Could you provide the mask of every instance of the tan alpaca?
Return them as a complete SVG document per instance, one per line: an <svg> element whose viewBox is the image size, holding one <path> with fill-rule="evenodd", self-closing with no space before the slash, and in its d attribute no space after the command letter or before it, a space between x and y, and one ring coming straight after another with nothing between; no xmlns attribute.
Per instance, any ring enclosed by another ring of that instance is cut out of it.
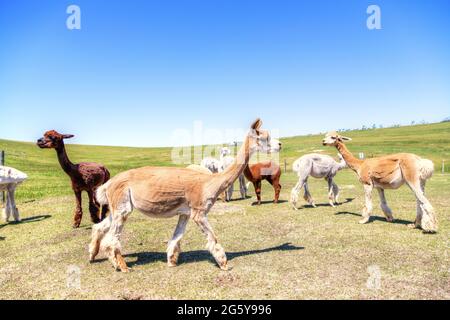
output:
<svg viewBox="0 0 450 320"><path fill-rule="evenodd" d="M225 253L207 219L207 214L215 202L219 194L238 178L247 164L252 153L258 151L269 152L271 148L271 140L268 132L260 129L262 122L258 119L251 125L251 130L247 135L234 163L223 172L214 174L202 172L194 169L169 167L145 167L122 172L98 189L97 193L98 201L103 204L108 202L111 212L110 216L102 222L93 226L92 239L89 249L91 261L95 258L100 249L104 250L115 268L119 268L123 272L127 272L128 268L121 254L120 237L125 221L134 208L151 217L167 218L179 215L179 220L172 238L168 245L167 252L168 266L175 266L180 252L180 242L185 230L189 218L193 219L207 238L207 247L222 270L227 270L227 259Z"/></svg>
<svg viewBox="0 0 450 320"><path fill-rule="evenodd" d="M384 189L397 189L405 183L407 184L414 193L417 200L416 220L412 227L421 228L425 232L433 233L437 231L437 220L432 206L424 194L426 181L432 176L434 169L433 163L429 160L421 158L414 154L406 153L402 153L379 157L362 160L355 158L347 149L344 142L352 139L340 135L335 132L329 132L323 140L323 145L335 146L351 169L357 173L360 181L364 185L365 199L365 206L363 210L363 218L358 222L363 223L369 222L373 207L372 204L372 192L373 188L377 188L380 198L381 204L381 208L386 217L387 221L392 222L393 218L391 210L387 204L384 193Z"/></svg>

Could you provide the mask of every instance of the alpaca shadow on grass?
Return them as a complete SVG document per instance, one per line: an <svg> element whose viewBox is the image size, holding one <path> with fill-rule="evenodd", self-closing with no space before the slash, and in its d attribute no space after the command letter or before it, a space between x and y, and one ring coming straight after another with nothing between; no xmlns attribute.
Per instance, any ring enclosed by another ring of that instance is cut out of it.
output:
<svg viewBox="0 0 450 320"><path fill-rule="evenodd" d="M258 254L275 251L291 251L304 249L304 247L292 245L291 243L285 243L281 245L263 249L250 250L244 251L230 252L226 251L227 260L230 261L238 257ZM135 261L127 262L130 267L142 265L160 261L167 262L167 254L164 252L141 252L124 255L124 257L137 258ZM179 257L178 264L193 263L193 262L208 261L214 264L216 263L210 252L206 250L195 250L193 251L181 252ZM103 261L107 259L100 259L95 261L98 262Z"/></svg>
<svg viewBox="0 0 450 320"><path fill-rule="evenodd" d="M18 225L26 223L39 222L51 217L51 215L45 214L46 215L41 215L29 217L21 219L21 221L13 221L0 225L0 228L2 228L8 225Z"/></svg>
<svg viewBox="0 0 450 320"><path fill-rule="evenodd" d="M337 207L351 202L356 198L346 198L345 201L342 201L334 205ZM332 206L328 203L319 203L321 204L316 204L316 207L330 207ZM303 205L297 208L300 210L301 209L311 208L315 208L311 205L307 204L308 205Z"/></svg>
<svg viewBox="0 0 450 320"><path fill-rule="evenodd" d="M252 198L252 197L247 195L245 198L234 198L233 200L233 198L227 201L224 201L225 203L228 202L241 201L246 200Z"/></svg>
<svg viewBox="0 0 450 320"><path fill-rule="evenodd" d="M279 204L289 202L286 200L278 200L278 203L274 203L274 201L272 200L265 200L260 202L261 205L268 204ZM257 206L258 204L258 202L256 201L251 204L253 206Z"/></svg>
<svg viewBox="0 0 450 320"><path fill-rule="evenodd" d="M396 219L394 216L394 221L389 223L407 225L412 224L415 222L413 221L404 220L400 219ZM371 216L369 222L367 223L373 223L371 222L378 221L387 222L387 221L385 217L375 216ZM345 211L341 211L334 214L337 215L341 215L345 214L352 215L360 217L362 217L362 214L351 212Z"/></svg>

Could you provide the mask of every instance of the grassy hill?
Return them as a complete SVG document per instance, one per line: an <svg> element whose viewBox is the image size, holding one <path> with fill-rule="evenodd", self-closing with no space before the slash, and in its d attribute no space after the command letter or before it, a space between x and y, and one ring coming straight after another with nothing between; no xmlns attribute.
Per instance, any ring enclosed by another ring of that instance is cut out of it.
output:
<svg viewBox="0 0 450 320"><path fill-rule="evenodd" d="M394 223L386 222L375 191L372 222L364 225L358 224L364 204L363 189L351 169L339 172L335 179L341 190L340 198L341 204L334 208L328 205L326 182L321 179L309 179L309 188L319 207L311 208L302 199L296 212L288 203L291 189L298 180L293 172L282 173L281 181L282 187L279 204L272 204L273 188L264 181L262 193L263 205L253 205L255 197L251 186L248 199L239 199L237 190L232 202L217 201L207 217L226 251L231 271L222 273L205 247L206 240L195 223L189 222L183 241L179 264L175 269L166 266L166 246L176 224L176 219L151 219L137 212L130 215L121 238L125 260L132 269L130 274L115 273L102 253L94 264L88 262L87 246L91 238L91 224L85 200L83 205L85 214L80 229L71 229L75 201L68 178L59 167L54 150L40 150L35 144L0 140L0 148L7 151L7 164L28 173L30 178L17 192L18 204L22 219L21 223L0 223L0 299L273 299L449 299L450 257L448 253L450 228L450 175L436 173L427 185L426 195L436 210L439 222L439 233L428 236L406 226L415 220L416 200L408 187L387 191L386 197L396 219ZM347 146L353 153L364 152L368 156L399 152L412 152L433 160L438 168L443 158L450 164L450 122L397 128L347 132L353 139ZM93 161L104 163L113 174L126 169L147 165L171 165L171 148L132 148L68 145L68 152L72 162ZM335 157L336 149L321 145L322 135L282 138L284 148L279 159L283 163L285 158L290 169L293 159L318 149ZM80 286L69 285L69 270L80 270ZM373 270L379 270L380 287L369 286Z"/></svg>
<svg viewBox="0 0 450 320"><path fill-rule="evenodd" d="M360 152L364 152L367 157L400 152L411 152L430 159L434 161L437 171L441 168L442 159L450 168L450 122L442 123L360 131L349 131L344 134L354 139L348 145L349 149L356 155ZM68 178L59 166L54 150L41 150L33 143L0 140L0 150L6 150L6 165L14 167L25 172L29 175L29 179L21 188L17 195L19 201L27 201L39 199L48 196L67 195L72 193ZM168 166L173 165L171 159L171 148L139 148L90 146L67 144L67 151L72 162L90 161L104 163L113 175L128 169L149 165L155 165ZM292 162L303 154L321 150L325 153L334 156L336 155L336 149L320 145L323 135L309 135L292 137L281 139L283 143L283 148L279 158L281 163L287 162L287 169L290 170Z"/></svg>

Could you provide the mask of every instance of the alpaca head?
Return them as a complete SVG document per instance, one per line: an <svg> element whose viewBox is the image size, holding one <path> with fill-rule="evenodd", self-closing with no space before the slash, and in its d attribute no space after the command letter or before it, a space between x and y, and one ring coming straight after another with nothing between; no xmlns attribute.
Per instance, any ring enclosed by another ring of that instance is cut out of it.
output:
<svg viewBox="0 0 450 320"><path fill-rule="evenodd" d="M65 139L71 138L75 135L65 134L61 134L54 130L50 130L50 131L45 132L43 137L37 140L37 145L41 148L56 148L60 147L63 143L64 138Z"/></svg>
<svg viewBox="0 0 450 320"><path fill-rule="evenodd" d="M336 146L338 142L341 142L353 140L351 138L339 135L337 132L333 131L328 133L327 133L325 137L322 142L324 146Z"/></svg>
<svg viewBox="0 0 450 320"><path fill-rule="evenodd" d="M226 156L231 154L231 152L229 148L227 147L222 147L220 150L220 157L222 158Z"/></svg>
<svg viewBox="0 0 450 320"><path fill-rule="evenodd" d="M249 149L251 153L256 152L263 152L267 153L276 152L281 148L281 143L277 140L271 138L269 132L266 130L261 129L262 121L258 118L251 126L251 130L248 136L249 142Z"/></svg>
<svg viewBox="0 0 450 320"><path fill-rule="evenodd" d="M281 143L278 139L272 138L270 143L271 145L270 153L274 153L279 152L281 151L281 147L282 145Z"/></svg>

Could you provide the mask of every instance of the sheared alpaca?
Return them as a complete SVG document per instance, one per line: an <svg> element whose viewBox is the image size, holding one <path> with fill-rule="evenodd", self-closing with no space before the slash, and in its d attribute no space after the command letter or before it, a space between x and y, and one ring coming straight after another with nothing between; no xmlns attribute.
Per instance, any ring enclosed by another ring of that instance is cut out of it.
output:
<svg viewBox="0 0 450 320"><path fill-rule="evenodd" d="M100 203L109 205L111 212L108 218L92 227L92 239L89 248L91 262L102 248L115 268L125 272L129 270L121 253L120 237L126 220L131 212L136 209L151 217L158 218L167 218L178 216L178 223L167 249L167 261L169 266L176 266L180 251L180 241L185 232L188 219L192 218L206 236L207 240L207 247L221 269L227 270L227 259L223 247L218 243L217 238L207 219L207 215L219 195L242 173L252 154L258 151L269 152L271 147L269 132L260 129L262 122L258 119L251 126L251 130L247 135L234 163L223 172L215 174L204 173L193 169L172 167L145 167L126 171L119 174L97 190L97 198Z"/></svg>
<svg viewBox="0 0 450 320"><path fill-rule="evenodd" d="M377 188L380 198L381 204L381 208L386 217L387 221L391 222L394 220L391 209L388 207L384 193L384 189L397 189L405 183L410 187L416 198L416 218L414 224L409 225L412 227L421 228L426 233L433 233L437 231L437 220L432 206L425 196L425 185L427 180L432 176L434 169L433 162L410 153L401 153L361 160L354 157L348 150L343 141L349 141L352 139L340 135L335 132L329 132L323 140L323 145L335 146L343 157L347 164L358 175L360 182L364 185L365 199L365 206L363 210L362 218L359 222L362 224L369 222L373 207L372 202L372 192L373 188Z"/></svg>
<svg viewBox="0 0 450 320"><path fill-rule="evenodd" d="M324 178L328 183L328 192L329 204L333 207L338 203L339 189L333 180L338 171L347 167L347 166L345 161L339 153L340 161L336 162L333 158L327 155L313 153L302 156L293 163L293 171L297 173L299 181L291 191L290 202L293 208L297 210L298 195L303 186L304 190L304 199L315 208L316 206L308 188L308 177L311 176L315 178Z"/></svg>
<svg viewBox="0 0 450 320"><path fill-rule="evenodd" d="M11 215L12 215L15 221L18 222L20 221L20 217L19 212L16 206L15 199L15 191L18 185L25 181L28 177L25 173L13 168L4 166L0 166L0 192L6 191L6 204L3 210L3 217L6 223L8 222Z"/></svg>
<svg viewBox="0 0 450 320"><path fill-rule="evenodd" d="M72 188L75 194L76 200L76 208L74 214L73 228L78 228L82 219L82 191L86 191L89 198L89 209L92 222L95 223L102 221L108 211L108 206L100 206L95 197L95 192L97 188L109 180L110 176L109 172L103 165L89 162L84 162L77 164L73 164L69 159L65 149L64 139L72 138L74 135L60 134L53 130L46 132L43 137L37 141L37 145L41 148L51 148L56 150L59 162L65 173L70 177L72 184Z"/></svg>
<svg viewBox="0 0 450 320"><path fill-rule="evenodd" d="M210 157L204 157L199 165L211 171L209 172L215 173L219 172L219 170L221 166L220 160Z"/></svg>
<svg viewBox="0 0 450 320"><path fill-rule="evenodd" d="M261 184L262 180L266 180L273 186L275 193L273 202L278 203L281 186L279 182L281 174L280 166L272 161L265 161L263 162L249 165L245 168L244 173L245 177L254 185L255 191L257 198L257 204L260 205L261 203Z"/></svg>

